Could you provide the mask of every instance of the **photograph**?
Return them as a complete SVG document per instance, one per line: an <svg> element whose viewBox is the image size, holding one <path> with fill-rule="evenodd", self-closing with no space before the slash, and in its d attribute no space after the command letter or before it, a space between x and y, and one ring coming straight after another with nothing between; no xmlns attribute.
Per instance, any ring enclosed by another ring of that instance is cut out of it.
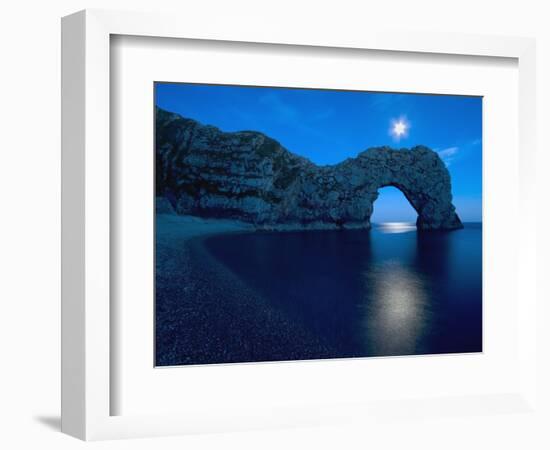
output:
<svg viewBox="0 0 550 450"><path fill-rule="evenodd" d="M482 136L483 96L369 91L304 87L249 86L158 81L154 83L154 153L155 249L154 366L176 366L473 353L483 352L482 251Z"/></svg>

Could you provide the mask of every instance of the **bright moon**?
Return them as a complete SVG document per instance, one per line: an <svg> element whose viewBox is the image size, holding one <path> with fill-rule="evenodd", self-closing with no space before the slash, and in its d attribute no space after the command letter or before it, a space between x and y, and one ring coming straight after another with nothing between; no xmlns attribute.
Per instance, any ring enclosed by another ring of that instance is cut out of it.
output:
<svg viewBox="0 0 550 450"><path fill-rule="evenodd" d="M401 139L402 137L406 137L408 132L409 126L408 122L403 118L398 119L400 120L393 120L391 126L390 130L390 134L397 140Z"/></svg>
<svg viewBox="0 0 550 450"><path fill-rule="evenodd" d="M395 123L393 129L393 133L396 137L400 137L404 134L405 134L407 126L406 125L403 121L400 121Z"/></svg>

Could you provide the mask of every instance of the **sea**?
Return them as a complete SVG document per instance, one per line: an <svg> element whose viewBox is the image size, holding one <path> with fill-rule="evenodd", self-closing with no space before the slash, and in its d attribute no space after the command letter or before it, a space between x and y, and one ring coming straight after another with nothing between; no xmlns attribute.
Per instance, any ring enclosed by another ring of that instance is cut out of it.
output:
<svg viewBox="0 0 550 450"><path fill-rule="evenodd" d="M281 232L257 232L222 234L206 238L202 243L207 252L237 278L256 292L273 308L323 342L331 349L331 358L416 355L481 352L483 348L482 259L482 223L466 223L463 229L452 231L418 231L413 223L377 223L369 230Z"/></svg>

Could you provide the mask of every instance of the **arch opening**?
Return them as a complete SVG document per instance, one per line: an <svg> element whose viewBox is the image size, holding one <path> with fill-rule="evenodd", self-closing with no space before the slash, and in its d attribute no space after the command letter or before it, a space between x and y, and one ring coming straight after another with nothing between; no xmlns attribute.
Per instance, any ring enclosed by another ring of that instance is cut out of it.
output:
<svg viewBox="0 0 550 450"><path fill-rule="evenodd" d="M416 226L418 217L418 213L409 200L403 191L396 186L392 185L383 186L378 189L378 196L373 203L373 211L370 218L370 222L374 225L395 224L403 224Z"/></svg>

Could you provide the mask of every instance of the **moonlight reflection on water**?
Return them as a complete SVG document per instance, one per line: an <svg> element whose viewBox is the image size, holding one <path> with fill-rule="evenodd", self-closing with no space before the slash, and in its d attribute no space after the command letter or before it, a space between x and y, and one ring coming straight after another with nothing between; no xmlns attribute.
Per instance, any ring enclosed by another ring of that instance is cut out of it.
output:
<svg viewBox="0 0 550 450"><path fill-rule="evenodd" d="M362 306L364 330L366 340L366 344L370 354L377 355L415 354L425 332L429 325L431 315L429 298L423 277L409 268L396 261L389 261L369 270L365 275L365 292L367 301Z"/></svg>
<svg viewBox="0 0 550 450"><path fill-rule="evenodd" d="M403 233L408 232L416 231L416 226L414 223L406 222L383 222L385 223L373 224L376 229L382 233L387 234Z"/></svg>

